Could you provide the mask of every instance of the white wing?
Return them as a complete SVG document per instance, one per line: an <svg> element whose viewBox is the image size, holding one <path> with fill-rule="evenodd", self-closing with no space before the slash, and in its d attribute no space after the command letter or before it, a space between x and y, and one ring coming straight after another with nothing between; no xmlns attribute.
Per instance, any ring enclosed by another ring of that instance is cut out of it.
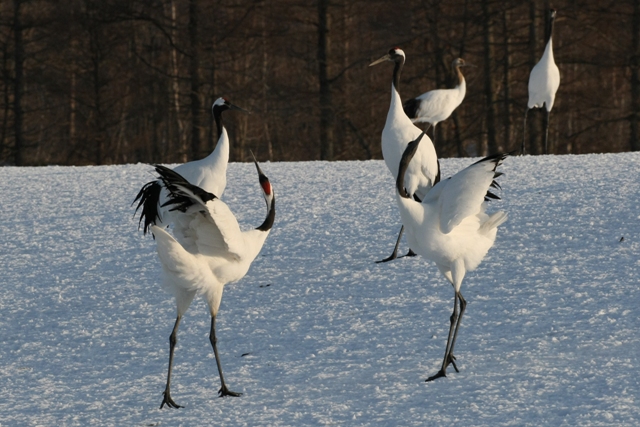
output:
<svg viewBox="0 0 640 427"><path fill-rule="evenodd" d="M237 220L231 211L225 203L218 199L214 199L206 203L206 211L201 215L197 215L191 222L189 227L194 231L195 243L200 254L213 256L230 256L239 259L244 252L244 239Z"/></svg>
<svg viewBox="0 0 640 427"><path fill-rule="evenodd" d="M502 161L506 155L502 154L485 158L464 169L442 183L442 187L437 186L433 188L439 193L438 201L440 214L440 229L445 234L449 233L467 217L477 214L481 210L482 204L495 176L495 169Z"/></svg>

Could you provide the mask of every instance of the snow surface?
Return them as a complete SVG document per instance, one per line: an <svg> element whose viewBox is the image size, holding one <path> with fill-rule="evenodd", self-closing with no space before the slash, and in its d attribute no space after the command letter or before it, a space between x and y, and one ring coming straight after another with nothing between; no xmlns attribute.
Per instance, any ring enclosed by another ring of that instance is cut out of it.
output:
<svg viewBox="0 0 640 427"><path fill-rule="evenodd" d="M393 181L382 161L348 162L266 163L261 166L274 185L277 199L276 225L245 279L226 287L218 323L222 364L230 390L245 392L241 398L217 398L219 380L208 337L210 319L203 299L196 299L181 324L172 385L172 398L186 408L160 410L175 310L172 298L161 290L159 264L152 239L138 231L131 204L139 188L152 177L152 168L145 164L97 167L0 168L0 309L0 385L0 425L200 426L204 425L537 426L640 425L639 331L640 223L640 152L607 155L509 157L502 166L502 201L491 202L490 212L502 208L510 214L488 256L476 271L467 274L461 290L469 303L455 350L461 373L449 369L448 377L426 384L423 379L439 370L453 303L453 290L434 265L416 257L379 265L373 262L390 254L400 224L393 192ZM245 227L260 225L266 212L253 164L231 164L225 200ZM474 159L442 160L444 177L471 163Z"/></svg>

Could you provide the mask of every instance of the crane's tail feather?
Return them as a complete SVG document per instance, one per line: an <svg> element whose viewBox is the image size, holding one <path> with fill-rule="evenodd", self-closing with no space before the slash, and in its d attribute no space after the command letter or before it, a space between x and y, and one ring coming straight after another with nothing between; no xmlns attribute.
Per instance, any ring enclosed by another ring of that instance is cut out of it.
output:
<svg viewBox="0 0 640 427"><path fill-rule="evenodd" d="M168 201L163 204L162 207L169 206L173 206L170 211L178 210L184 213L190 207L196 203L205 206L207 202L216 198L216 196L208 192L197 186L190 183L178 173L173 170L161 165L153 165L160 176L160 179L165 187L169 192L169 196Z"/></svg>
<svg viewBox="0 0 640 427"><path fill-rule="evenodd" d="M162 220L159 210L159 202L161 190L162 188L158 181L151 181L143 186L132 203L132 206L137 201L139 201L134 215L141 209L138 229L144 220L143 232L145 236L149 232L151 226Z"/></svg>
<svg viewBox="0 0 640 427"><path fill-rule="evenodd" d="M502 211L494 213L488 217L486 221L481 225L480 230L481 233L486 233L496 228L505 222L508 218L507 212Z"/></svg>

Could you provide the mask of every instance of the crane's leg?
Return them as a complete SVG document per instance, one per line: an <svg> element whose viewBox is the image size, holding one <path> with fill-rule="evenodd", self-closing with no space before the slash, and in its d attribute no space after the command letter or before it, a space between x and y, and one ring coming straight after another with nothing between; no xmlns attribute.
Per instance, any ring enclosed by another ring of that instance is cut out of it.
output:
<svg viewBox="0 0 640 427"><path fill-rule="evenodd" d="M544 154L548 154L548 137L549 123L549 119L550 111L546 110L545 123L544 121L545 129L544 149Z"/></svg>
<svg viewBox="0 0 640 427"><path fill-rule="evenodd" d="M452 363L457 372L458 370L455 364L455 360L452 356L452 346L455 327L458 322L459 315L458 308L458 293L455 293L454 300L454 307L453 312L450 318L450 328L446 347L442 365L440 371L434 375L426 379L426 382L432 381L438 378L442 377L446 377L446 368Z"/></svg>
<svg viewBox="0 0 640 427"><path fill-rule="evenodd" d="M218 369L221 382L221 387L218 393L220 397L229 396L233 396L237 397L242 395L242 393L233 392L228 389L224 380L220 359L217 348L217 341L215 329L215 323L216 317L212 316L211 320L210 341L212 345Z"/></svg>
<svg viewBox="0 0 640 427"><path fill-rule="evenodd" d="M168 375L165 390L163 393L164 397L160 409L162 409L165 404L171 408L179 408L183 407L174 402L171 397L170 392L170 388L174 350L177 343L177 333L182 316L178 315L175 322L173 330L170 336L170 355L169 360Z"/></svg>
<svg viewBox="0 0 640 427"><path fill-rule="evenodd" d="M457 320L452 341L449 352L449 358L454 367L457 373L459 371L455 363L456 358L453 354L455 344L460 324L467 305L466 301L460 292L458 292L457 295L460 307L460 313Z"/></svg>
<svg viewBox="0 0 640 427"><path fill-rule="evenodd" d="M523 138L521 150L521 155L525 155L526 154L525 150L526 140L526 129L527 115L529 110L527 107L525 110L524 120L523 133Z"/></svg>
<svg viewBox="0 0 640 427"><path fill-rule="evenodd" d="M376 263L380 263L387 262L393 260L397 258L398 250L399 245L404 231L404 226L402 226L400 231L393 251L391 255L388 257L382 260L376 261Z"/></svg>
<svg viewBox="0 0 640 427"><path fill-rule="evenodd" d="M436 146L436 137L437 131L436 127L437 123L433 125L433 143L434 149Z"/></svg>

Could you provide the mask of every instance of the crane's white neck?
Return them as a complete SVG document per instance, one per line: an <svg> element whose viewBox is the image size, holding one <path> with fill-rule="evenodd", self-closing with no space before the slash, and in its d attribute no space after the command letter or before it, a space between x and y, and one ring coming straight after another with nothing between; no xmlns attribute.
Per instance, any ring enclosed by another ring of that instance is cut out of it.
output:
<svg viewBox="0 0 640 427"><path fill-rule="evenodd" d="M552 38L550 37L548 40L547 44L543 53L542 60L545 60L550 62L554 62Z"/></svg>

